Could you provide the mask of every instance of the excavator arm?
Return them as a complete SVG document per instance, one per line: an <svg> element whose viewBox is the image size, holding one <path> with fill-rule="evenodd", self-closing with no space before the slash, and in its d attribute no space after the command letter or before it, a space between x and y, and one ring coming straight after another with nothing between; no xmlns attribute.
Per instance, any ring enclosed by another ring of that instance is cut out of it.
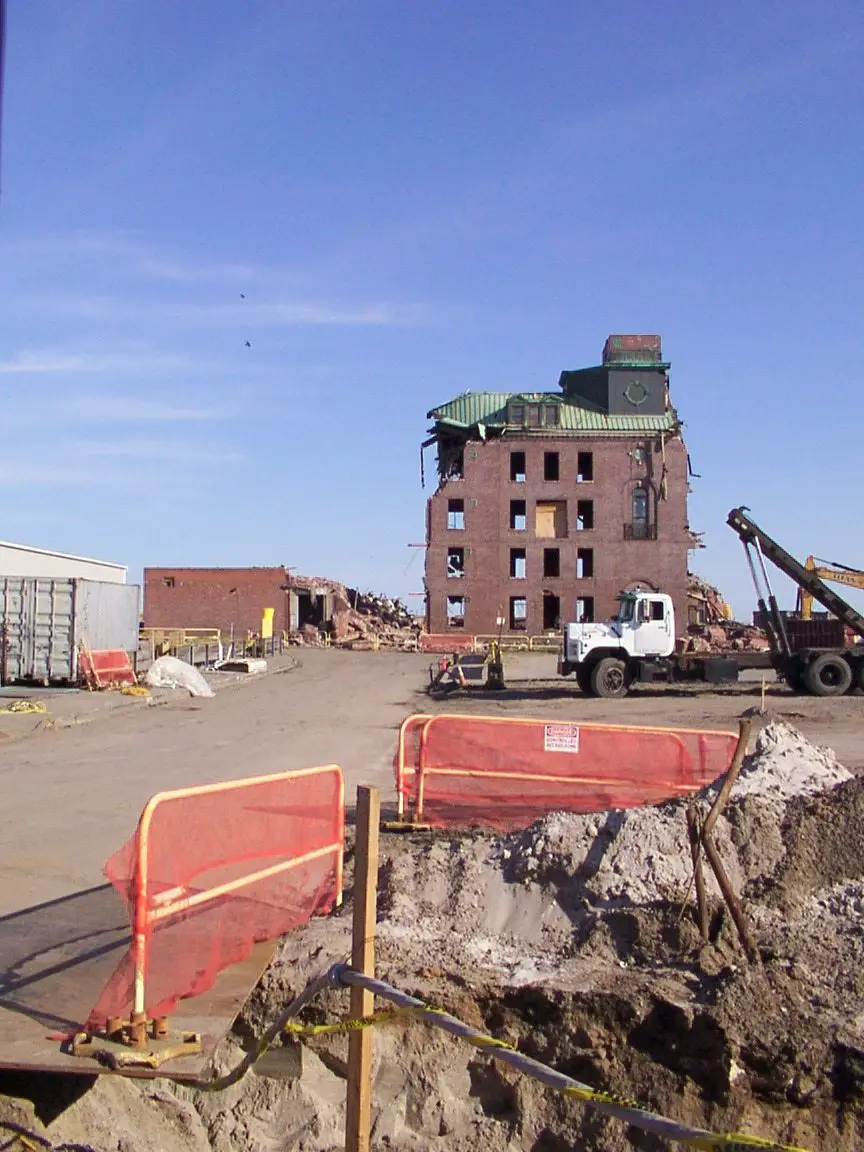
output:
<svg viewBox="0 0 864 1152"><path fill-rule="evenodd" d="M812 556L808 556L805 561L805 568L821 580L828 581L859 589L864 589L864 572L841 565L831 566L823 566ZM798 610L802 620L810 620L812 616L812 608L813 596L808 590L799 586L797 601Z"/></svg>

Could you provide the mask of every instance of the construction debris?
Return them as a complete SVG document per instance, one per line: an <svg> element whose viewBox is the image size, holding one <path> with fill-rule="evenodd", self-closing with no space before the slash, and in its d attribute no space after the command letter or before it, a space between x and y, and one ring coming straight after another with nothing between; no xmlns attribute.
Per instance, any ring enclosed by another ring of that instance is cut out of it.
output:
<svg viewBox="0 0 864 1152"><path fill-rule="evenodd" d="M687 594L690 617L687 637L682 641L682 652L717 653L748 651L766 651L770 649L770 643L764 630L735 620L730 606L716 587L692 573L687 574Z"/></svg>
<svg viewBox="0 0 864 1152"><path fill-rule="evenodd" d="M300 588L314 590L320 597L322 590L326 591L331 607L331 616L316 623L304 622L289 634L289 641L294 645L321 647L330 645L356 650L386 648L415 651L421 627L401 600L383 595L351 589L340 583L326 578L291 576L291 586L294 591Z"/></svg>

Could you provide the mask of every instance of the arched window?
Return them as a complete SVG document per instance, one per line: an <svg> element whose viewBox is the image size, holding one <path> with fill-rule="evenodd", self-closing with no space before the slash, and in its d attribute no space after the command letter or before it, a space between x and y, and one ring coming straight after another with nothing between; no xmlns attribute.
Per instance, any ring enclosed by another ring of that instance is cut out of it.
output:
<svg viewBox="0 0 864 1152"><path fill-rule="evenodd" d="M649 493L643 486L634 488L632 496L632 538L637 539L647 539L649 534Z"/></svg>

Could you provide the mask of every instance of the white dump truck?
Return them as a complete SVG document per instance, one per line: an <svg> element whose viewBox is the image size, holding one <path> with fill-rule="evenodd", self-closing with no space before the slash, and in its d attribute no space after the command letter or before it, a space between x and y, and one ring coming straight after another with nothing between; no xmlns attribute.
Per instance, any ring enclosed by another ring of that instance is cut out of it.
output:
<svg viewBox="0 0 864 1152"><path fill-rule="evenodd" d="M612 698L625 696L633 682L649 683L660 681L702 680L713 683L736 680L743 667L771 667L770 653L742 652L732 656L698 653L676 653L676 624L672 599L664 593L640 591L620 594L618 616L606 623L570 623L564 628L562 649L557 672L564 677L574 673L581 691L599 697Z"/></svg>

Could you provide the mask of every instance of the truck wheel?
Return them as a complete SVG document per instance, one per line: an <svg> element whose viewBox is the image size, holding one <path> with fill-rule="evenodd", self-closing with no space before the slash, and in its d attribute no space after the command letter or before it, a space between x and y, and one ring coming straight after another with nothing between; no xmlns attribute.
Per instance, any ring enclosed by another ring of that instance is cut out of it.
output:
<svg viewBox="0 0 864 1152"><path fill-rule="evenodd" d="M625 696L628 691L630 680L626 664L622 661L612 657L603 658L594 666L591 676L591 688L594 695L603 698L619 698Z"/></svg>
<svg viewBox="0 0 864 1152"><path fill-rule="evenodd" d="M589 695L592 693L592 669L589 667L580 666L576 670L576 678L579 688L584 694Z"/></svg>
<svg viewBox="0 0 864 1152"><path fill-rule="evenodd" d="M852 683L852 669L844 658L833 653L823 653L810 664L805 674L806 685L812 694L824 697L842 695L848 691Z"/></svg>
<svg viewBox="0 0 864 1152"><path fill-rule="evenodd" d="M855 677L857 687L860 692L864 693L864 660L860 660L857 665Z"/></svg>

